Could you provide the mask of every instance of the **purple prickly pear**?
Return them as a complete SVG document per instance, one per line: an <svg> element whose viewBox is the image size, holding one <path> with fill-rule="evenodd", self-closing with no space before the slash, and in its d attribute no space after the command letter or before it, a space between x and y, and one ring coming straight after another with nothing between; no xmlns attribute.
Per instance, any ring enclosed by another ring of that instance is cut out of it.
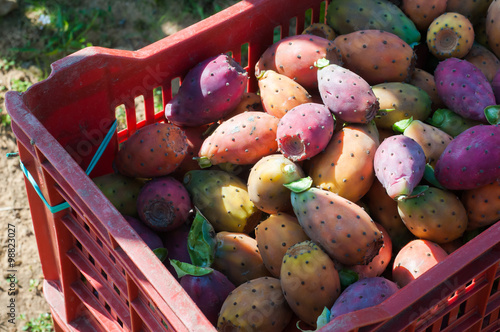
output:
<svg viewBox="0 0 500 332"><path fill-rule="evenodd" d="M217 121L233 110L239 104L247 86L248 74L241 65L231 57L225 54L215 56L211 57L201 62L190 70L185 77L177 95L165 105L165 116L168 121L179 126L199 126Z"/></svg>
<svg viewBox="0 0 500 332"><path fill-rule="evenodd" d="M491 84L495 97L497 105L498 104L500 104L500 68L496 73L491 82Z"/></svg>
<svg viewBox="0 0 500 332"><path fill-rule="evenodd" d="M327 145L333 135L335 120L330 111L326 106L316 103L305 103L295 107L288 112L281 118L277 128L277 139L279 149L284 156L295 162L310 158L321 152Z"/></svg>
<svg viewBox="0 0 500 332"><path fill-rule="evenodd" d="M141 178L149 178L163 176L170 174L178 167L185 157L187 152L188 146L185 134L181 129L169 123L155 123L146 126L138 130L127 140L123 144L117 154L115 162L118 172L127 176Z"/></svg>
<svg viewBox="0 0 500 332"><path fill-rule="evenodd" d="M177 277L174 268L169 259L174 259L178 261L188 263L192 263L189 253L188 248L188 237L190 230L191 224L189 220L188 222L184 223L179 227L173 230L166 232L159 233L161 238L164 246L168 252L168 259L163 262L164 264L173 276Z"/></svg>
<svg viewBox="0 0 500 332"><path fill-rule="evenodd" d="M178 227L188 219L192 204L188 192L181 182L172 177L167 177L155 178L146 183L142 188L138 196L137 203L137 209L140 219L149 227L158 231L167 231L172 230Z"/></svg>
<svg viewBox="0 0 500 332"><path fill-rule="evenodd" d="M398 285L394 282L383 277L372 277L359 280L346 288L335 302L330 311L330 319L333 320L341 315L380 304L399 290Z"/></svg>
<svg viewBox="0 0 500 332"><path fill-rule="evenodd" d="M500 125L477 125L466 130L454 138L449 144L436 163L435 172L436 179L444 187L451 190L464 190L473 189L490 183L500 178Z"/></svg>
<svg viewBox="0 0 500 332"><path fill-rule="evenodd" d="M377 178L386 190L388 195L394 199L400 196L408 196L423 178L426 162L425 154L421 146L411 138L400 134L387 137L379 146L375 154L374 161L375 174Z"/></svg>
<svg viewBox="0 0 500 332"><path fill-rule="evenodd" d="M475 66L466 60L451 57L440 62L435 69L434 76L436 84L436 89L440 97L449 109L465 118L480 121L484 123L488 123L484 110L487 106L496 105L495 97L490 83L484 74Z"/></svg>
<svg viewBox="0 0 500 332"><path fill-rule="evenodd" d="M218 315L221 308L228 295L235 289L235 287L224 274L216 270L210 269L211 273L200 275L194 275L186 274L180 278L180 284L183 288L193 300L207 318L213 325L217 324Z"/></svg>
<svg viewBox="0 0 500 332"><path fill-rule="evenodd" d="M379 108L379 104L376 97L369 84L362 77L350 70L335 64L329 64L327 59L322 59L315 64L319 67L317 76L319 93L323 102L336 117L340 118L346 122L359 123L368 123L373 120Z"/></svg>
<svg viewBox="0 0 500 332"><path fill-rule="evenodd" d="M270 332L283 331L292 318L293 313L287 303L284 297L279 279L271 277L260 277L248 281L236 287L228 296L224 302L220 311L217 323L218 331L247 331Z"/></svg>
<svg viewBox="0 0 500 332"><path fill-rule="evenodd" d="M131 216L126 216L125 214L124 218L130 225L138 234L150 249L153 250L164 247L163 242L159 234L151 229L138 219Z"/></svg>

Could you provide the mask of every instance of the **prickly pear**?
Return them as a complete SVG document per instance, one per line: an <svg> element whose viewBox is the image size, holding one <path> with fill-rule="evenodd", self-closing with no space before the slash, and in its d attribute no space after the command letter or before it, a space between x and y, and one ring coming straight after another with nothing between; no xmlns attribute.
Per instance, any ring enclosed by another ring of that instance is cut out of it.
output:
<svg viewBox="0 0 500 332"><path fill-rule="evenodd" d="M498 180L489 184L473 189L462 191L461 200L467 212L468 220L468 230L472 230L491 225L492 224L500 220L500 180Z"/></svg>
<svg viewBox="0 0 500 332"><path fill-rule="evenodd" d="M92 180L113 205L122 215L137 216L137 209L136 205L137 197L141 189L144 184L143 180L133 178L117 173L112 173L104 175L92 179Z"/></svg>

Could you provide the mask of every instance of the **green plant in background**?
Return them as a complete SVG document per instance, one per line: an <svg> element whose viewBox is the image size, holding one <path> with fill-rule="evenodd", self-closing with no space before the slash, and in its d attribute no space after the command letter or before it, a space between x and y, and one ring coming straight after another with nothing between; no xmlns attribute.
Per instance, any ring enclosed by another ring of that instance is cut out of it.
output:
<svg viewBox="0 0 500 332"><path fill-rule="evenodd" d="M32 84L32 83L28 81L26 81L22 79L12 79L10 82L12 92L13 91L23 92L26 91Z"/></svg>
<svg viewBox="0 0 500 332"><path fill-rule="evenodd" d="M52 318L50 313L42 313L37 317L30 320L26 322L22 328L23 331L36 332L50 332L54 331L53 325ZM27 318L24 314L20 314L19 319L24 320Z"/></svg>

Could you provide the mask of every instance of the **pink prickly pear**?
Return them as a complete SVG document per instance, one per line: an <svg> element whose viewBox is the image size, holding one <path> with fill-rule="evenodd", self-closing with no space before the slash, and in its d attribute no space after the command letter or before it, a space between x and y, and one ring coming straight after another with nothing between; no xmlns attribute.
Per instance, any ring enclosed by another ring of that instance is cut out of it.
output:
<svg viewBox="0 0 500 332"><path fill-rule="evenodd" d="M145 178L164 176L170 174L179 166L186 156L188 146L184 132L180 128L168 123L155 123L146 126L138 130L127 140L123 144L117 154L115 162L118 172L124 175L132 177Z"/></svg>
<svg viewBox="0 0 500 332"><path fill-rule="evenodd" d="M254 111L239 114L222 123L211 135L207 137L203 143L199 152L199 162L201 167L207 167L227 162L238 165L253 164L263 157L275 153L278 148L276 140L276 132L279 120L278 118L267 113Z"/></svg>
<svg viewBox="0 0 500 332"><path fill-rule="evenodd" d="M434 76L436 84L436 89L440 97L449 109L465 118L480 121L484 123L489 123L485 112L485 108L496 104L495 97L490 83L484 74L478 68L468 61L452 57L440 62L435 69Z"/></svg>
<svg viewBox="0 0 500 332"><path fill-rule="evenodd" d="M464 190L473 189L490 183L500 178L500 125L477 125L466 130L454 138L449 144L436 163L435 171L435 175L440 184L446 188L452 190Z"/></svg>
<svg viewBox="0 0 500 332"><path fill-rule="evenodd" d="M277 126L277 139L279 149L284 156L295 162L310 158L321 152L328 144L333 134L335 123L335 119L329 109L325 105L314 103L307 103L296 106L283 116Z"/></svg>
<svg viewBox="0 0 500 332"><path fill-rule="evenodd" d="M199 126L217 121L233 110L239 103L247 87L248 73L244 70L242 66L231 57L225 54L215 56L211 57L201 62L190 70L185 77L177 95L165 105L165 116L168 121L179 126Z"/></svg>
<svg viewBox="0 0 500 332"><path fill-rule="evenodd" d="M172 177L156 178L146 183L142 188L138 196L137 203L137 209L140 219L149 227L158 231L167 231L172 230L178 227L188 219L190 211L192 207L191 200L188 192L181 182Z"/></svg>
<svg viewBox="0 0 500 332"><path fill-rule="evenodd" d="M408 196L423 178L426 162L425 154L421 146L411 138L400 134L386 138L379 146L375 154L374 161L375 174L377 178L382 184L390 197L394 199L400 196Z"/></svg>
<svg viewBox="0 0 500 332"><path fill-rule="evenodd" d="M340 118L346 122L359 123L368 123L374 118L379 108L379 104L375 95L370 86L362 77L350 70L335 64L330 64L327 59L322 59L315 64L318 68L317 77L319 93L323 102L336 117Z"/></svg>
<svg viewBox="0 0 500 332"><path fill-rule="evenodd" d="M345 289L335 302L330 311L330 319L333 320L341 315L380 304L398 291L399 289L398 285L394 282L383 277L371 277L367 278L361 279L350 285Z"/></svg>

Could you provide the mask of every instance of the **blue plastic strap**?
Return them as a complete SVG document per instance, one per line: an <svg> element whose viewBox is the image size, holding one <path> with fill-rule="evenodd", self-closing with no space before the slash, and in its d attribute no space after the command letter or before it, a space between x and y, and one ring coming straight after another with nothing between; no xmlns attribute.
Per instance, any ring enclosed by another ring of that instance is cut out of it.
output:
<svg viewBox="0 0 500 332"><path fill-rule="evenodd" d="M43 195L38 185L30 173L22 162L20 160L20 165L23 172L26 177L30 182L40 197L51 213L55 213L70 207L69 202L64 202L59 204L55 206L50 206L48 202ZM88 175L90 174L99 160L109 143L117 127L117 121L115 120L100 145L87 168L86 173Z"/></svg>

